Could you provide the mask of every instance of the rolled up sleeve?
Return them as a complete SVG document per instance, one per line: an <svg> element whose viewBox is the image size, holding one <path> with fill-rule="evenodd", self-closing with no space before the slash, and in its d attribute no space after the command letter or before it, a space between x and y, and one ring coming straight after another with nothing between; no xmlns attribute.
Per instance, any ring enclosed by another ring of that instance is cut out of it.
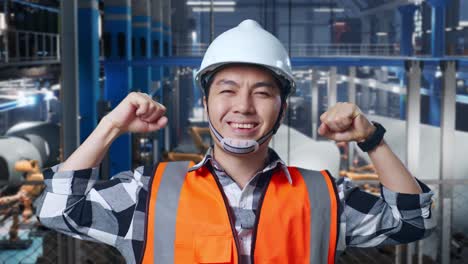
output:
<svg viewBox="0 0 468 264"><path fill-rule="evenodd" d="M343 200L344 211L340 221L344 222L346 238L346 246L359 247L372 247L381 245L398 244L408 243L425 238L434 230L435 222L431 212L432 198L434 194L429 187L420 181L418 182L423 192L419 194L408 194L393 192L381 184L381 196L376 196L358 188L353 182L348 179L344 179L338 184Z"/></svg>
<svg viewBox="0 0 468 264"><path fill-rule="evenodd" d="M122 216L121 212L127 210L131 216L135 207L136 193L141 184L135 180L133 173L129 171L120 173L109 180L97 182L99 171L99 167L72 171L59 171L60 165L58 165L43 171L46 188L39 197L35 200L36 214L40 222L45 226L76 238L94 241L114 245L119 237L125 236L130 224L123 225L120 218L131 219L128 215Z"/></svg>

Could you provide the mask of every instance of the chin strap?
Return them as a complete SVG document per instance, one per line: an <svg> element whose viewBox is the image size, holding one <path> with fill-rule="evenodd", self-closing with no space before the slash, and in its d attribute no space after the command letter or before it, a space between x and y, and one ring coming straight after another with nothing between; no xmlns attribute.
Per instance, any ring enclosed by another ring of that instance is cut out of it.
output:
<svg viewBox="0 0 468 264"><path fill-rule="evenodd" d="M281 118L283 111L283 107L281 107L278 117L273 128L266 134L257 140L249 140L229 138L225 138L216 130L212 124L208 113L208 117L209 127L212 132L216 138L221 144L224 150L231 153L236 154L247 154L252 153L258 150L259 146L266 142L266 141L276 133L280 125ZM209 111L207 106L207 113Z"/></svg>

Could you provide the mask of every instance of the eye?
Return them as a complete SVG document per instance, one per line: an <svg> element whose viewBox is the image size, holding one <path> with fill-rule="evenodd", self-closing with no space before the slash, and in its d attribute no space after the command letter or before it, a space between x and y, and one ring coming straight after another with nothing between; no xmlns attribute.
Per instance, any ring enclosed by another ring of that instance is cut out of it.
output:
<svg viewBox="0 0 468 264"><path fill-rule="evenodd" d="M255 94L267 97L270 96L270 93L265 91L256 91Z"/></svg>
<svg viewBox="0 0 468 264"><path fill-rule="evenodd" d="M220 91L221 94L225 93L229 94L230 93L234 93L234 91L233 90L225 89Z"/></svg>

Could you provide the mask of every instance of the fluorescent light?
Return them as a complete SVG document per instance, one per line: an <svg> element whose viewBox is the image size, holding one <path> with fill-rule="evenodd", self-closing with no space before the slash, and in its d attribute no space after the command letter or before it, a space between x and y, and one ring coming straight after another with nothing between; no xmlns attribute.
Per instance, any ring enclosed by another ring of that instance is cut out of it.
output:
<svg viewBox="0 0 468 264"><path fill-rule="evenodd" d="M462 26L458 26L457 28L456 26L456 30L462 30L464 28Z"/></svg>
<svg viewBox="0 0 468 264"><path fill-rule="evenodd" d="M6 30L7 26L6 27L5 15L4 13L0 13L0 30Z"/></svg>
<svg viewBox="0 0 468 264"><path fill-rule="evenodd" d="M377 32L376 35L379 36L386 36L389 34L386 32Z"/></svg>
<svg viewBox="0 0 468 264"><path fill-rule="evenodd" d="M213 7L213 12L234 12L235 10L235 8L233 7ZM209 12L211 11L211 7L193 7L192 10L194 12Z"/></svg>
<svg viewBox="0 0 468 264"><path fill-rule="evenodd" d="M445 31L450 32L448 31L452 31L452 28L446 28Z"/></svg>
<svg viewBox="0 0 468 264"><path fill-rule="evenodd" d="M396 93L400 93L400 87L398 86L393 86L392 88L392 92Z"/></svg>
<svg viewBox="0 0 468 264"><path fill-rule="evenodd" d="M98 35L99 39L101 39L102 33L102 19L101 15L98 15Z"/></svg>
<svg viewBox="0 0 468 264"><path fill-rule="evenodd" d="M463 21L459 21L459 26L464 27L468 27L468 20L461 20Z"/></svg>
<svg viewBox="0 0 468 264"><path fill-rule="evenodd" d="M17 105L18 107L22 107L36 104L36 100L37 101L35 96L27 96L23 93L25 92L19 92L18 95Z"/></svg>
<svg viewBox="0 0 468 264"><path fill-rule="evenodd" d="M192 31L191 36L193 42L196 42L197 38L197 32L196 31Z"/></svg>
<svg viewBox="0 0 468 264"><path fill-rule="evenodd" d="M426 33L429 34L433 31L430 30L427 30Z"/></svg>
<svg viewBox="0 0 468 264"><path fill-rule="evenodd" d="M314 8L314 12L324 13L333 12L339 13L344 12L344 9L342 8L331 8L325 7L321 7L319 8Z"/></svg>
<svg viewBox="0 0 468 264"><path fill-rule="evenodd" d="M187 1L187 5L190 6L209 6L211 5L211 1ZM236 2L234 1L213 1L213 5L216 6L235 6L236 4Z"/></svg>

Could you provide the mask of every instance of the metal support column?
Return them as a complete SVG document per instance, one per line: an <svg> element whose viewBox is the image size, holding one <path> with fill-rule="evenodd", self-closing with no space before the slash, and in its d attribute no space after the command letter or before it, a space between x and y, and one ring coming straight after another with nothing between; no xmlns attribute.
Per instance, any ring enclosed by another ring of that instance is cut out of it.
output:
<svg viewBox="0 0 468 264"><path fill-rule="evenodd" d="M8 63L9 61L9 41L8 43L9 36L8 32L5 32L3 38L3 43L5 51L4 58L5 63ZM3 4L4 21L6 29L10 28L9 27L9 16L10 18L8 6L9 1L4 1ZM0 60L1 58L1 53L0 55Z"/></svg>
<svg viewBox="0 0 468 264"><path fill-rule="evenodd" d="M98 0L80 0L78 4L78 33L79 65L80 102L79 106L80 114L80 141L83 142L91 133L97 124L97 103L100 98L99 79L99 40L98 29L99 7Z"/></svg>
<svg viewBox="0 0 468 264"><path fill-rule="evenodd" d="M447 61L441 63L441 68L443 72L443 80L441 98L442 103L441 130L441 142L440 179L442 183L445 180L453 178L455 165L454 163L455 135L456 105L456 61ZM441 263L446 264L450 264L451 233L452 229L451 225L452 221L452 215L453 195L451 186L443 185L439 187L440 192L439 196L442 204L441 213L442 225L441 254Z"/></svg>
<svg viewBox="0 0 468 264"><path fill-rule="evenodd" d="M412 56L413 54L412 36L414 31L414 14L417 9L417 6L413 4L408 4L410 5L406 5L398 7L399 12L401 17L400 32L400 55L405 56Z"/></svg>
<svg viewBox="0 0 468 264"><path fill-rule="evenodd" d="M110 53L104 58L108 61L130 61L132 57L131 52L132 27L131 22L131 4L130 0L105 0L104 5L104 31L111 46ZM104 90L104 98L110 102L112 108L118 105L122 99L124 99L132 87L132 68L126 64L106 64L105 69L105 74L106 78ZM131 169L131 141L130 134L128 133L119 137L111 146L109 151L110 165L110 175L114 175L122 171Z"/></svg>
<svg viewBox="0 0 468 264"><path fill-rule="evenodd" d="M441 77L440 76L436 76L436 72L427 72L429 73L423 75L429 85L429 111L428 115L429 120L429 124L436 126L440 126L440 95L442 83Z"/></svg>
<svg viewBox="0 0 468 264"><path fill-rule="evenodd" d="M163 0L153 0L151 4L152 27L151 31L152 47L152 53L151 58L154 60L163 57L164 46L163 21ZM163 77L163 73L164 68L160 66L153 66L151 72L152 70L152 84L150 94L157 100L163 104L163 82L162 84ZM153 139L153 152L154 162L158 161L158 157L160 157L162 151L165 146L163 143L165 138L164 137L165 130L160 130L157 137Z"/></svg>
<svg viewBox="0 0 468 264"><path fill-rule="evenodd" d="M168 57L172 56L172 38L171 17L172 11L171 4L171 0L162 0L162 16L163 42L162 40L163 45L162 56L164 57ZM163 99L170 95L168 90L172 89L171 85L174 84L169 80L171 73L171 69L167 67L163 67L163 75L161 79L162 88L161 95L162 95L161 100L163 104L167 102ZM160 133L160 139L164 139L165 145L165 150L168 151L173 145L175 139L171 138L172 132L173 132L174 124L169 124L163 132L164 133Z"/></svg>
<svg viewBox="0 0 468 264"><path fill-rule="evenodd" d="M171 7L171 0L160 0L163 1L163 25L164 43L164 47L163 52L164 56L172 56L172 29L171 12L172 14Z"/></svg>
<svg viewBox="0 0 468 264"><path fill-rule="evenodd" d="M151 59L151 17L150 0L132 0L132 35L134 47L133 46L134 53L132 57L135 59ZM133 90L140 91L145 93L149 92L151 84L151 68L147 64L142 66L133 66Z"/></svg>
<svg viewBox="0 0 468 264"><path fill-rule="evenodd" d="M408 79L406 108L407 115L406 126L406 137L407 145L406 166L413 176L418 177L420 141L420 130L421 96L420 92L421 76L421 66L419 61L408 61L406 64L407 79ZM415 253L415 243L411 243L407 245L406 264L412 264L413 256Z"/></svg>
<svg viewBox="0 0 468 264"><path fill-rule="evenodd" d="M337 67L330 67L329 73L328 84L328 94L327 92L328 100L328 109L334 106L337 102Z"/></svg>
<svg viewBox="0 0 468 264"><path fill-rule="evenodd" d="M431 18L431 55L434 57L441 57L445 56L445 31L446 9L447 3L451 0L428 0L427 2L431 5L432 9Z"/></svg>
<svg viewBox="0 0 468 264"><path fill-rule="evenodd" d="M152 53L151 58L155 59L163 56L163 11L162 0L153 0L151 5L152 27L152 31L151 35L152 43ZM162 76L162 67L158 66L152 66L152 85L151 94L155 95L154 94L158 93L158 95L161 99L160 91L158 91L162 86L161 82Z"/></svg>
<svg viewBox="0 0 468 264"><path fill-rule="evenodd" d="M388 102L388 96L389 92L385 90L381 89L377 89L376 93L377 97L377 103L376 110L377 114L384 116L388 116L389 107ZM377 71L377 80L381 83L387 83L388 81L388 71L386 67L380 67L382 68Z"/></svg>
<svg viewBox="0 0 468 264"><path fill-rule="evenodd" d="M319 91L318 82L319 76L317 71L311 69L310 68L309 73L311 77L311 110L312 132L312 137L315 141L317 138L317 132L319 121Z"/></svg>
<svg viewBox="0 0 468 264"><path fill-rule="evenodd" d="M352 66L353 67L349 67L348 80L348 102L355 104L356 104L356 85L355 81L356 73L356 67ZM350 168L353 166L354 154L354 149L356 144L354 142L350 142L349 144L348 151L348 168Z"/></svg>
<svg viewBox="0 0 468 264"><path fill-rule="evenodd" d="M68 0L66 1L61 1L61 36L63 45L62 50L61 76L62 78L61 82L62 122L62 160L64 160L72 154L79 145L79 140L80 136L78 116L79 116L79 98L78 59L78 41L77 30L78 12L77 0ZM66 237L63 235L58 235L58 244L60 248L58 251L58 263L81 263L75 257L74 252L76 240L70 237Z"/></svg>

